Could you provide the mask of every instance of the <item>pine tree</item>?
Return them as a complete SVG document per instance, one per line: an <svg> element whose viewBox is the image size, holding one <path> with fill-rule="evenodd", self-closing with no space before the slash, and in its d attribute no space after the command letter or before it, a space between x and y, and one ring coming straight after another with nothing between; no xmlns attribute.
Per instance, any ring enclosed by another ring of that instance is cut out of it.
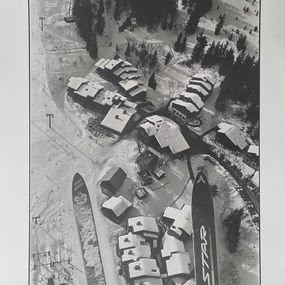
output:
<svg viewBox="0 0 285 285"><path fill-rule="evenodd" d="M201 17L200 12L195 9L191 11L191 13L185 28L186 30L190 35L195 34L196 31L199 23L200 17Z"/></svg>
<svg viewBox="0 0 285 285"><path fill-rule="evenodd" d="M89 53L91 57L91 58L96 59L98 55L98 46L96 36L92 36L94 37L91 37L90 41L87 42L86 49Z"/></svg>
<svg viewBox="0 0 285 285"><path fill-rule="evenodd" d="M236 44L236 46L238 51L245 50L246 46L246 36L240 36Z"/></svg>
<svg viewBox="0 0 285 285"><path fill-rule="evenodd" d="M155 50L154 54L151 54L150 57L150 64L149 62L150 69L152 69L157 65L158 61L157 50Z"/></svg>
<svg viewBox="0 0 285 285"><path fill-rule="evenodd" d="M148 86L154 90L156 89L157 83L156 81L154 72L153 72L150 77L148 81Z"/></svg>
<svg viewBox="0 0 285 285"><path fill-rule="evenodd" d="M165 17L161 25L161 29L164 30L166 30L168 26L167 17Z"/></svg>
<svg viewBox="0 0 285 285"><path fill-rule="evenodd" d="M232 49L228 49L230 50L227 50L224 58L220 66L219 73L222 75L228 74L230 71L234 63L235 58L234 55L234 50Z"/></svg>
<svg viewBox="0 0 285 285"><path fill-rule="evenodd" d="M164 65L165 64L166 65L171 61L173 57L170 51L169 51L166 56L165 59Z"/></svg>
<svg viewBox="0 0 285 285"><path fill-rule="evenodd" d="M227 229L226 239L227 237L229 251L234 254L237 250L238 245L240 236L240 227L243 214L243 209L237 209L230 213L225 219L223 223Z"/></svg>
<svg viewBox="0 0 285 285"><path fill-rule="evenodd" d="M130 49L130 44L128 41L127 47L125 51L125 57L130 57L131 53L130 54L131 47Z"/></svg>
<svg viewBox="0 0 285 285"><path fill-rule="evenodd" d="M231 33L228 38L231 42L233 38L233 33Z"/></svg>
<svg viewBox="0 0 285 285"><path fill-rule="evenodd" d="M180 32L174 45L174 50L177 52L179 52L181 47L181 43L182 37L183 36L182 32Z"/></svg>
<svg viewBox="0 0 285 285"><path fill-rule="evenodd" d="M202 59L204 52L205 48L207 45L207 43L206 36L202 35L203 36L197 36L197 44L194 46L191 57L191 63L198 62Z"/></svg>
<svg viewBox="0 0 285 285"><path fill-rule="evenodd" d="M186 48L187 38L185 34L182 40L180 48L180 52L183 53L185 50Z"/></svg>
<svg viewBox="0 0 285 285"><path fill-rule="evenodd" d="M225 20L226 16L225 13L222 17L221 15L215 29L215 35L219 35L221 30L223 27Z"/></svg>
<svg viewBox="0 0 285 285"><path fill-rule="evenodd" d="M104 31L105 25L105 17L104 19L103 14L105 10L103 0L100 0L97 15L96 31L97 31L99 35L102 35Z"/></svg>

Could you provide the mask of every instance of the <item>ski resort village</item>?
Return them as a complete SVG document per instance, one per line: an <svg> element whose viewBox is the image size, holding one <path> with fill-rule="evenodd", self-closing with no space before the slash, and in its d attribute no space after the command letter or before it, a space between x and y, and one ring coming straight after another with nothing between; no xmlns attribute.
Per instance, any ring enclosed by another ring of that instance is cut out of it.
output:
<svg viewBox="0 0 285 285"><path fill-rule="evenodd" d="M40 1L30 0L30 108L31 165L30 172L30 285L205 285L258 285L260 281L259 260L259 4L258 0L46 0Z"/></svg>

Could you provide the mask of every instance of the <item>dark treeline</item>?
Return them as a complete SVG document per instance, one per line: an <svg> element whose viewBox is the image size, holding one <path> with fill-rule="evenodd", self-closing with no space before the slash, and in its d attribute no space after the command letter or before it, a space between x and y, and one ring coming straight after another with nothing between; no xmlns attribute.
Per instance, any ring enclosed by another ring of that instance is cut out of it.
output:
<svg viewBox="0 0 285 285"><path fill-rule="evenodd" d="M114 14L116 20L120 19L120 16L123 11L130 11L131 15L136 18L137 24L140 26L146 26L151 29L154 28L160 24L166 28L170 28L171 29L174 22L175 17L177 9L177 0L115 0L116 4L115 5L115 16Z"/></svg>

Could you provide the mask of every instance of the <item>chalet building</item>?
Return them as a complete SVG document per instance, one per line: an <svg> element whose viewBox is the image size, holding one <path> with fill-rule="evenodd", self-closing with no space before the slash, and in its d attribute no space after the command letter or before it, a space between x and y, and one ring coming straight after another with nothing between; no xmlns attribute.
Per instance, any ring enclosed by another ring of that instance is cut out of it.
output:
<svg viewBox="0 0 285 285"><path fill-rule="evenodd" d="M164 212L163 215L164 220L168 221L171 226L170 227L168 233L179 239L184 240L189 239L193 232L192 223L191 206L184 204L182 208L181 209L177 209L172 207L167 207Z"/></svg>
<svg viewBox="0 0 285 285"><path fill-rule="evenodd" d="M101 58L95 65L97 71L100 75L119 87L121 92L131 101L144 101L146 96L147 90L144 86L144 83L140 80L142 76L134 66L130 63L121 59L109 59Z"/></svg>
<svg viewBox="0 0 285 285"><path fill-rule="evenodd" d="M136 261L142 258L151 258L151 249L149 244L144 244L146 245L139 245L133 248L131 248L123 250L123 253L121 257L122 262L128 263L129 262Z"/></svg>
<svg viewBox="0 0 285 285"><path fill-rule="evenodd" d="M174 115L180 119L185 122L187 119L192 117L198 113L199 111L199 109L193 104L189 102L186 102L180 99L176 99L171 101L169 107L169 111Z"/></svg>
<svg viewBox="0 0 285 285"><path fill-rule="evenodd" d="M189 254L185 249L184 243L180 240L173 236L166 233L165 234L162 239L162 244L161 255L166 265L167 276L171 278L179 278L177 277L183 278L188 279L193 270L193 265L191 262Z"/></svg>
<svg viewBox="0 0 285 285"><path fill-rule="evenodd" d="M237 151L240 151L245 150L248 145L246 139L245 135L236 127L233 125L226 123L220 123L217 127L219 128L218 129L216 133L216 139L222 144L230 149Z"/></svg>
<svg viewBox="0 0 285 285"><path fill-rule="evenodd" d="M198 73L194 75L193 75L191 79L192 80L205 82L209 84L214 88L215 84L216 84L216 80L213 78L214 77L208 74Z"/></svg>
<svg viewBox="0 0 285 285"><path fill-rule="evenodd" d="M128 220L128 230L135 234L140 234L145 238L147 242L149 242L152 248L157 248L157 241L159 233L159 229L155 218L153 217L140 216L136 217L130 218Z"/></svg>
<svg viewBox="0 0 285 285"><path fill-rule="evenodd" d="M169 151L174 157L178 157L190 149L190 148L184 137L181 132L179 127L176 123L169 119L158 115L154 115L146 118L140 125L139 129L141 138L145 143L150 145L159 151L164 152Z"/></svg>
<svg viewBox="0 0 285 285"><path fill-rule="evenodd" d="M211 84L207 82L193 79L192 78L189 82L189 84L194 85L200 86L201 87L206 91L209 93L211 92L213 88Z"/></svg>
<svg viewBox="0 0 285 285"><path fill-rule="evenodd" d="M147 150L145 151L139 155L136 161L136 162L139 166L142 172L143 171L147 170L151 171L155 168L159 160L159 157L151 151L149 150Z"/></svg>
<svg viewBox="0 0 285 285"><path fill-rule="evenodd" d="M128 233L124 235L118 237L118 245L119 251L123 252L123 250L138 247L136 246L144 245L148 244L143 236L138 234L134 234L131 232Z"/></svg>
<svg viewBox="0 0 285 285"><path fill-rule="evenodd" d="M186 92L192 92L200 96L200 97L203 102L205 102L208 97L211 94L202 87L198 85L196 85L189 83L186 87Z"/></svg>
<svg viewBox="0 0 285 285"><path fill-rule="evenodd" d="M107 200L101 205L101 209L104 215L114 222L117 223L119 223L123 218L128 209L130 209L132 205L126 198L122 196L116 197L113 196Z"/></svg>
<svg viewBox="0 0 285 285"><path fill-rule="evenodd" d="M155 259L145 258L141 258L140 260L133 262L129 263L128 266L129 277L132 284L137 285L141 284L154 285L163 285L162 279L161 277L160 270Z"/></svg>
<svg viewBox="0 0 285 285"><path fill-rule="evenodd" d="M247 151L247 156L254 161L257 162L259 161L259 146L255 145L250 145Z"/></svg>
<svg viewBox="0 0 285 285"><path fill-rule="evenodd" d="M104 175L100 182L100 185L103 193L109 196L110 195L114 195L120 188L125 180L127 176L127 175L123 169L119 167L113 167Z"/></svg>
<svg viewBox="0 0 285 285"><path fill-rule="evenodd" d="M132 117L136 114L136 110L129 108L124 108L112 107L106 115L102 122L101 121L101 125L110 130L118 134L122 134L125 130L132 122Z"/></svg>
<svg viewBox="0 0 285 285"><path fill-rule="evenodd" d="M105 87L101 85L83 78L77 77L71 77L67 86L67 91L69 96L73 98L74 101L89 109L105 114L109 111L111 107L116 106L121 107L125 107L135 109L137 108L137 104L129 101L126 97L116 92L112 92L103 88Z"/></svg>
<svg viewBox="0 0 285 285"><path fill-rule="evenodd" d="M195 93L191 92L184 91L179 94L179 99L180 99L184 101L189 102L196 106L197 108L197 109L201 110L203 108L204 104L205 103L201 100L200 96Z"/></svg>

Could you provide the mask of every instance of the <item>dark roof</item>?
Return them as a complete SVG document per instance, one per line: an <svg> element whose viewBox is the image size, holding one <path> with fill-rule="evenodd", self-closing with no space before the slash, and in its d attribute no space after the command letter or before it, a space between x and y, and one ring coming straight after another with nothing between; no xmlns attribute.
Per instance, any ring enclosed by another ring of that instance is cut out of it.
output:
<svg viewBox="0 0 285 285"><path fill-rule="evenodd" d="M126 172L120 167L113 167L105 174L101 180L101 183L105 181L107 181L112 184L115 188L119 188L122 184L127 176Z"/></svg>

